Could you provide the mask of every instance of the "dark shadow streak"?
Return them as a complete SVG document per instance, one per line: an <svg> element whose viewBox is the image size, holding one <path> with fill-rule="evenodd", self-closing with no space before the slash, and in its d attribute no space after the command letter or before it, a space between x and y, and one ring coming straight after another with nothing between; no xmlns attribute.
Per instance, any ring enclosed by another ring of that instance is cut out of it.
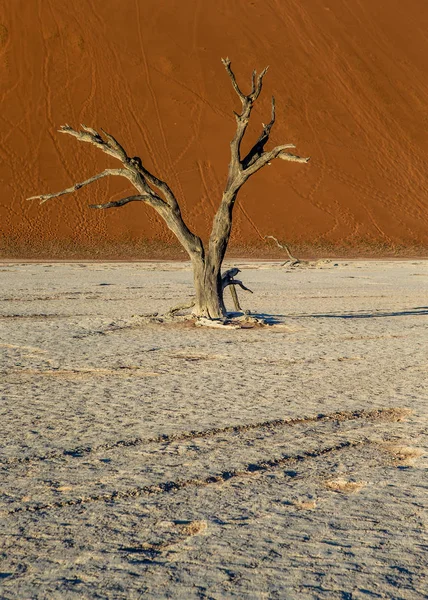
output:
<svg viewBox="0 0 428 600"><path fill-rule="evenodd" d="M422 309L424 310L416 309L411 309L402 311L386 312L357 313L353 313L333 314L335 313L321 314L295 315L299 318L330 318L351 319L368 318L391 317L416 316L424 316L428 315L428 310Z"/></svg>
<svg viewBox="0 0 428 600"><path fill-rule="evenodd" d="M251 312L249 316L262 320L268 325L283 324L285 319L290 318L294 319L307 318L332 318L349 319L368 318L391 317L414 316L424 316L428 315L428 307L415 307L415 308L402 311L385 312L351 313L331 313L309 314L277 314L275 315L263 313L255 313ZM240 317L244 316L244 313L235 313L231 312L227 314L229 318Z"/></svg>

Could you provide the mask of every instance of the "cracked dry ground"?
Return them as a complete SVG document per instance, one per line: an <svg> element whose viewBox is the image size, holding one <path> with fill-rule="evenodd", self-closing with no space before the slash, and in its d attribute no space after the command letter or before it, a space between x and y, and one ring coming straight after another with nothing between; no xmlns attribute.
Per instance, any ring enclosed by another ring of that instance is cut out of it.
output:
<svg viewBox="0 0 428 600"><path fill-rule="evenodd" d="M276 326L259 329L217 330L151 322L136 315L164 310L191 293L191 273L187 264L5 264L0 267L1 433L1 598L296 598L300 599L427 598L427 377L428 265L425 261L385 262L344 262L288 272L270 263L243 263L243 280L256 293L240 298L257 312L277 316Z"/></svg>

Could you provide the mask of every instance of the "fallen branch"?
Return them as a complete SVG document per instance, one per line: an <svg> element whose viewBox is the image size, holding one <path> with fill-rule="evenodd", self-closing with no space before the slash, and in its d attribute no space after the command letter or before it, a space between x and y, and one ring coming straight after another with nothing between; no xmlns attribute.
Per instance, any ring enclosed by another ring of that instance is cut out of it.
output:
<svg viewBox="0 0 428 600"><path fill-rule="evenodd" d="M287 264L289 264L289 266L294 266L300 263L301 263L301 261L292 255L287 245L279 243L279 241L275 237L270 235L266 235L263 239L273 239L276 243L279 248L285 250L290 260L285 262L280 266L283 266Z"/></svg>

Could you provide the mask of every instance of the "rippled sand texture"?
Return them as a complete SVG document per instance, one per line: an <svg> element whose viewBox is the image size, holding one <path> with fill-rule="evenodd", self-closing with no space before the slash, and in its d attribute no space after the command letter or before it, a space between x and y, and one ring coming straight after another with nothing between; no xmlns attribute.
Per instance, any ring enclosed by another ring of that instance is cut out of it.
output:
<svg viewBox="0 0 428 600"><path fill-rule="evenodd" d="M109 157L56 132L60 124L87 125L106 129L124 143L130 155L140 154L148 167L169 182L183 207L189 225L206 237L226 179L230 140L236 127L232 111L240 107L219 57L229 55L243 88L247 89L252 69L270 65L263 96L255 110L248 140L253 142L270 115L270 95L277 96L277 118L272 143L296 143L299 154L313 156L308 166L277 162L247 183L238 202L232 245L236 255L277 251L262 237L269 234L292 243L299 251L316 252L426 254L428 246L427 177L428 150L426 98L428 94L428 5L426 1L334 0L238 0L230 1L120 0L14 0L0 5L1 126L0 131L0 250L3 256L31 257L129 257L180 256L174 238L152 210L139 204L105 212L89 210L88 205L130 195L126 181L104 179L74 195L54 200L40 207L23 199L38 193L55 192L115 164Z"/></svg>
<svg viewBox="0 0 428 600"><path fill-rule="evenodd" d="M140 598L209 599L297 598L301 599L390 598L413 600L426 597L427 499L427 262L340 262L289 271L270 263L242 263L242 278L255 294L240 295L243 306L275 317L276 324L266 328L223 330L155 322L140 315L164 310L191 293L191 272L187 264L8 264L0 268L0 377L1 469L0 512L1 544L0 595L2 599L82 598L135 599Z"/></svg>

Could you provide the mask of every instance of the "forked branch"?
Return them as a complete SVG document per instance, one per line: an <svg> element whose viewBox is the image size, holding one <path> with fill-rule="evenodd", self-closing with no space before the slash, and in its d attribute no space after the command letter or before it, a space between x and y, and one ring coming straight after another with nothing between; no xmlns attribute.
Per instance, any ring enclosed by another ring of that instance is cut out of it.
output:
<svg viewBox="0 0 428 600"><path fill-rule="evenodd" d="M107 140L103 139L99 133L95 130L82 124L81 126L82 130L80 131L75 130L67 124L60 127L59 132L67 134L77 138L80 141L90 143L100 149L104 152L116 158L124 163L128 162L129 158L123 148L112 135L107 133L102 130Z"/></svg>
<svg viewBox="0 0 428 600"><path fill-rule="evenodd" d="M227 58L222 60L234 88L242 103L242 114L235 113L237 124L237 130L231 142L231 161L229 167L229 176L226 191L230 189L238 190L248 178L275 158L297 162L308 162L310 158L305 158L283 151L294 148L294 144L287 144L275 147L272 151L264 151L270 136L271 130L275 122L276 116L275 98L272 96L271 107L271 121L263 127L261 135L245 157L241 159L240 147L247 128L254 102L262 92L263 78L267 71L267 66L259 75L254 70L252 74L252 86L251 93L247 95L243 93L237 82L231 67L231 61Z"/></svg>
<svg viewBox="0 0 428 600"><path fill-rule="evenodd" d="M272 95L271 106L271 120L267 125L263 124L263 129L261 135L257 141L246 156L242 161L244 169L252 164L263 154L264 148L269 139L270 132L275 122L276 115L275 112L275 99Z"/></svg>
<svg viewBox="0 0 428 600"><path fill-rule="evenodd" d="M107 154L121 161L123 169L108 169L84 181L57 193L34 196L28 199L39 199L43 203L49 199L73 192L108 175L119 175L124 177L132 183L139 193L127 197L120 200L97 204L92 204L90 208L105 209L121 207L131 202L138 201L145 202L155 209L164 220L169 228L176 236L191 258L197 257L200 261L204 255L204 250L201 239L191 232L188 228L182 217L179 205L172 191L166 183L151 173L142 163L141 158L137 156L130 158L122 145L110 134L103 130L102 135L92 128L81 124L81 130L75 130L67 124L60 128L60 132L70 135L83 142L90 143Z"/></svg>
<svg viewBox="0 0 428 600"><path fill-rule="evenodd" d="M91 205L92 208L110 208L123 206L129 202L140 200L158 206L165 204L177 210L178 206L176 198L167 184L152 174L142 163L140 157L130 158L121 144L110 134L101 129L104 138L94 129L82 124L80 132L67 125L61 126L59 131L72 136L83 142L90 143L107 154L121 161L125 168L119 169L108 169L99 174L58 193L35 196L28 199L40 199L42 203L49 199L73 192L107 175L120 175L125 177L142 188L144 194L136 196L131 196L120 201ZM162 193L164 200L157 194L153 187Z"/></svg>
<svg viewBox="0 0 428 600"><path fill-rule="evenodd" d="M231 68L231 62L229 58L224 58L226 59L221 59L232 82L233 87L240 98L242 102L243 106L250 102L254 102L258 97L262 89L262 85L263 79L269 67L268 66L259 74L257 74L256 70L253 70L252 75L252 89L249 95L244 94L237 83L236 78Z"/></svg>
<svg viewBox="0 0 428 600"><path fill-rule="evenodd" d="M252 74L252 88L250 94L244 94L237 83L235 75L231 68L231 60L228 58L222 60L222 61L231 80L234 89L241 100L242 110L241 114L235 113L237 124L237 129L234 137L231 142L231 161L229 169L229 182L237 173L242 171L243 165L241 161L240 148L249 120L254 103L257 99L262 89L263 78L269 68L267 67L259 74L254 70Z"/></svg>
<svg viewBox="0 0 428 600"><path fill-rule="evenodd" d="M136 156L131 159L131 162L134 166L139 172L142 176L146 182L148 182L162 193L168 205L172 208L178 209L178 203L175 196L170 188L167 183L161 180L148 171L143 165L140 157Z"/></svg>
<svg viewBox="0 0 428 600"><path fill-rule="evenodd" d="M142 163L141 158L137 156L130 158L123 147L114 136L101 129L105 139L94 129L82 124L82 131L76 131L68 125L61 126L59 131L75 137L80 141L90 143L111 156L121 161L126 170L120 173L133 181L137 179L147 195L146 201L152 200L156 203L163 200L152 190L151 185L161 192L167 204L176 209L178 205L177 201L172 191L166 183L152 174Z"/></svg>

